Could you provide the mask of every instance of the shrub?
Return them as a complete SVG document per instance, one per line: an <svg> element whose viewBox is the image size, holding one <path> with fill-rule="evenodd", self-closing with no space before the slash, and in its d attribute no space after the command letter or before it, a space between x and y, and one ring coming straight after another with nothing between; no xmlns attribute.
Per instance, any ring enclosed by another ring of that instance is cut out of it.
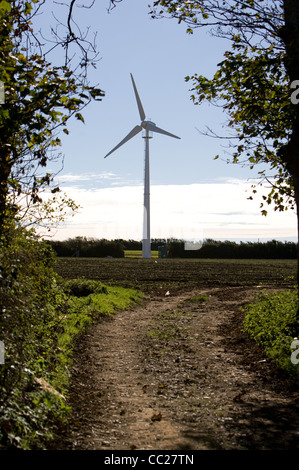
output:
<svg viewBox="0 0 299 470"><path fill-rule="evenodd" d="M29 444L34 446L35 441L41 441L48 436L49 426L45 426L61 411L62 418L66 410L62 398L57 394L50 394L41 388L35 379L42 376L46 382L50 381L57 365L55 354L57 346L57 325L60 319L55 312L64 305L66 298L59 286L59 279L53 270L54 254L47 244L38 240L34 232L25 230L12 222L0 242L0 338L5 344L5 363L0 366L0 442L1 446L28 448Z"/></svg>
<svg viewBox="0 0 299 470"><path fill-rule="evenodd" d="M107 287L100 282L81 279L65 282L53 271L55 256L48 244L39 240L33 231L28 231L11 222L4 237L0 241L0 340L4 342L5 350L5 363L0 365L0 448L41 449L46 448L53 435L56 426L68 416L69 409L66 405L65 397L67 393L75 338L100 315L110 315L118 310L127 308L142 297L140 293L130 289Z"/></svg>
<svg viewBox="0 0 299 470"><path fill-rule="evenodd" d="M255 341L259 345L264 349L268 357L276 363L281 368L292 374L299 375L299 366L291 363L291 345L294 339L293 335L293 331L298 305L297 295L296 291L285 291L280 293L270 294L262 293L254 302L245 307L245 313L244 328Z"/></svg>
<svg viewBox="0 0 299 470"><path fill-rule="evenodd" d="M69 280L65 282L65 287L66 291L73 295L77 297L84 297L94 293L98 294L101 293L108 294L107 287L97 281L82 279L75 279L73 280Z"/></svg>

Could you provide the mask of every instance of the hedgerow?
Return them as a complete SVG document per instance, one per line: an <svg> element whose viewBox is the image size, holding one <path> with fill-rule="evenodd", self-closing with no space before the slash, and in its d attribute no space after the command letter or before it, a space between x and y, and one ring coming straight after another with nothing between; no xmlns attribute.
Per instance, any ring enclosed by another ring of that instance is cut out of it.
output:
<svg viewBox="0 0 299 470"><path fill-rule="evenodd" d="M67 404L68 389L75 339L100 315L112 314L118 309L128 308L132 303L138 301L141 296L137 291L103 286L101 282L77 280L66 283L54 272L55 255L48 243L39 240L33 231L28 231L11 222L0 242L0 339L4 344L4 363L0 365L0 449L45 449L54 435L56 428L67 419L70 410Z"/></svg>
<svg viewBox="0 0 299 470"><path fill-rule="evenodd" d="M245 307L245 312L244 329L257 344L262 347L268 357L281 369L293 376L299 376L299 365L295 364L291 359L293 351L292 346L294 339L294 325L296 325L296 314L298 307L298 298L296 290L290 290L277 293L263 293L256 298L255 301Z"/></svg>

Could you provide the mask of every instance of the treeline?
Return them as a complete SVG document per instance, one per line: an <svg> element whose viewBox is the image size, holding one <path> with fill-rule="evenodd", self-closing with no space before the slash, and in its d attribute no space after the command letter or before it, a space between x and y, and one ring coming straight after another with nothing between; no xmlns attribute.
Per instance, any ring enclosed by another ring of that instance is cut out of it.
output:
<svg viewBox="0 0 299 470"><path fill-rule="evenodd" d="M104 239L96 239L79 236L75 238L70 238L66 240L62 241L55 241L51 240L47 242L52 246L54 251L58 257L109 257L120 258L124 257L124 249L123 244L116 240L112 241Z"/></svg>
<svg viewBox="0 0 299 470"><path fill-rule="evenodd" d="M151 243L152 251L157 250L162 246L167 246L167 256L170 258L195 258L250 259L297 259L297 243L291 242L284 242L273 240L265 242L247 242L219 241L211 239L204 240L200 249L192 250L188 250L184 240L180 240L171 238L173 239L153 239ZM125 250L142 250L142 241L117 239L113 240L97 239L77 236L63 241L54 241L52 240L48 242L52 247L58 257L104 257L123 258L125 255Z"/></svg>
<svg viewBox="0 0 299 470"><path fill-rule="evenodd" d="M113 240L101 239L96 239L79 236L74 238L70 238L66 240L60 241L49 240L48 242L52 247L58 257L107 257L120 258L124 257L125 250L142 250L142 242L130 239L131 240L117 239ZM151 242L152 250L158 250L158 247L167 244L167 239L153 239Z"/></svg>
<svg viewBox="0 0 299 470"><path fill-rule="evenodd" d="M196 258L241 259L297 259L297 243L291 242L282 242L274 240L263 242L246 242L220 241L209 239L203 241L203 243L201 248L197 250L191 250L185 249L185 242L182 240L172 240L168 245L168 257L175 258Z"/></svg>

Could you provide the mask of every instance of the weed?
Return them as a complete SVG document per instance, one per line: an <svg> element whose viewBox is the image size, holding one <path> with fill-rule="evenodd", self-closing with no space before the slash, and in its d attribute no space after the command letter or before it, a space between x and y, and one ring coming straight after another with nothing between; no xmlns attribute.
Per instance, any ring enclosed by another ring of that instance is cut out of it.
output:
<svg viewBox="0 0 299 470"><path fill-rule="evenodd" d="M259 345L264 349L268 357L276 363L281 368L292 374L299 375L299 367L291 363L291 344L294 339L292 334L298 303L296 291L286 291L278 293L272 294L263 293L252 303L246 306L245 311L244 329L255 341Z"/></svg>
<svg viewBox="0 0 299 470"><path fill-rule="evenodd" d="M94 281L86 279L81 278L79 279L72 279L65 282L65 290L72 295L78 297L82 297L87 296L93 293L101 293L108 294L107 288L103 284L98 281Z"/></svg>
<svg viewBox="0 0 299 470"><path fill-rule="evenodd" d="M188 300L189 302L202 303L209 301L209 296L205 294L200 294L200 295L192 297L189 299Z"/></svg>

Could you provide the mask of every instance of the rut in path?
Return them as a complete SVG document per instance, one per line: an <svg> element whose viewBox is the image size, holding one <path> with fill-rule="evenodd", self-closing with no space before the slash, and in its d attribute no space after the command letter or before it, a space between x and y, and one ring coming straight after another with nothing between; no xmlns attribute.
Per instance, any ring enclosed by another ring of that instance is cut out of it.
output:
<svg viewBox="0 0 299 470"><path fill-rule="evenodd" d="M102 320L88 332L78 346L74 365L70 401L73 410L69 425L61 437L57 447L66 449L115 450L252 449L282 449L299 448L299 432L294 417L298 411L294 384L284 378L277 380L276 373L257 349L240 330L240 306L254 298L258 289L226 288L188 292L182 295L151 299L135 309L119 313L110 319ZM189 302L190 298L204 292L210 296L207 302Z"/></svg>

